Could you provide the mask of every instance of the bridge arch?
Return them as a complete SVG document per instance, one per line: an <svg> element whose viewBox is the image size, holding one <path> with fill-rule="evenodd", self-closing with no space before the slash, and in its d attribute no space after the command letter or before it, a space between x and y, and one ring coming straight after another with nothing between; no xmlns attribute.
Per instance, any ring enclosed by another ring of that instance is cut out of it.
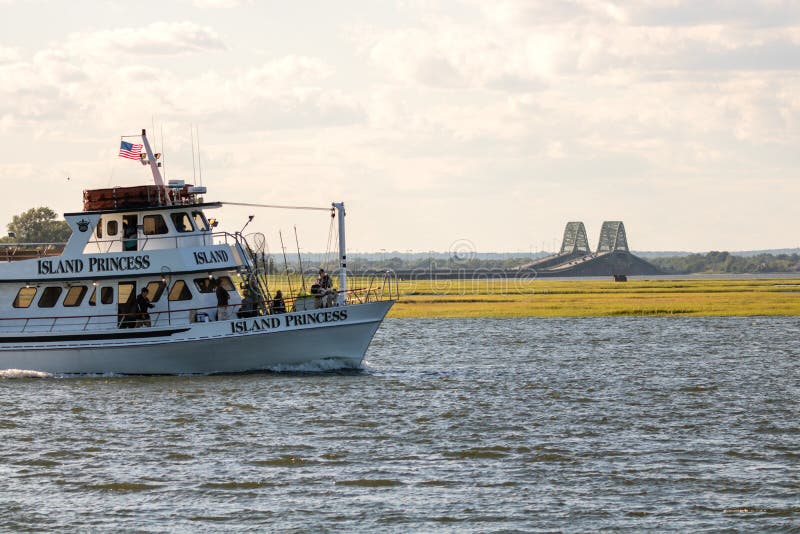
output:
<svg viewBox="0 0 800 534"><path fill-rule="evenodd" d="M629 249L624 225L622 221L606 221L602 224L597 251L598 253L607 252L629 252Z"/></svg>
<svg viewBox="0 0 800 534"><path fill-rule="evenodd" d="M591 253L585 227L583 222L574 221L568 222L565 228L560 254L574 254L578 253L589 254Z"/></svg>

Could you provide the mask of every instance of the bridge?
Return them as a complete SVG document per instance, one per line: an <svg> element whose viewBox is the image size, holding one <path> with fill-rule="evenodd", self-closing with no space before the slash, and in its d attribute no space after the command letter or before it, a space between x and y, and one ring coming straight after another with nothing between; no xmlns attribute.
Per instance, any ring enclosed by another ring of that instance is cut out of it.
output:
<svg viewBox="0 0 800 534"><path fill-rule="evenodd" d="M437 267L434 262L428 269L399 270L395 272L398 277L405 280L422 279L524 278L528 279L540 277L578 277L587 276L610 277L621 280L630 275L656 275L661 273L658 268L630 252L626 230L622 221L607 221L602 224L597 247L592 253L584 223L577 221L570 221L565 228L561 248L553 255L533 261L518 268L500 269L478 269L456 265L445 268ZM367 270L359 275L381 277L384 270Z"/></svg>
<svg viewBox="0 0 800 534"><path fill-rule="evenodd" d="M577 221L567 222L559 253L535 261L520 268L521 271L535 270L538 276L605 276L624 277L630 275L651 275L661 273L658 269L646 261L630 253L625 227L622 221L603 221L596 251L591 252L584 224Z"/></svg>

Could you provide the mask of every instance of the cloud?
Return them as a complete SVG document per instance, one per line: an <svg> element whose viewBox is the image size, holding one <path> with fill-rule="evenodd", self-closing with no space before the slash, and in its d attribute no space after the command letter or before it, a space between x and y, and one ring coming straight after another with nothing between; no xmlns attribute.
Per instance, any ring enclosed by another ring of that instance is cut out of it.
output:
<svg viewBox="0 0 800 534"><path fill-rule="evenodd" d="M21 56L19 48L13 47L0 46L0 65L7 63L15 62L20 60Z"/></svg>
<svg viewBox="0 0 800 534"><path fill-rule="evenodd" d="M759 28L782 27L800 24L800 4L792 0L738 0L734 2L723 0L708 0L702 3L690 0L674 0L670 2L647 1L636 4L626 4L626 11L632 23L653 26L678 26L725 25L746 28Z"/></svg>
<svg viewBox="0 0 800 534"><path fill-rule="evenodd" d="M464 88L471 87L494 87L512 90L536 89L541 87L551 67L549 52L554 44L550 39L535 37L517 39L512 42L498 33L478 27L463 27L448 21L435 21L426 27L395 30L374 37L374 41L369 48L369 56L373 64L389 73L398 81L437 87Z"/></svg>
<svg viewBox="0 0 800 534"><path fill-rule="evenodd" d="M217 33L210 28L198 25L192 22L156 22L147 26L138 28L121 28L88 33L76 33L69 35L63 48L69 55L77 57L90 57L107 61L119 61L120 57L143 56L171 56L214 51L224 51L227 47Z"/></svg>
<svg viewBox="0 0 800 534"><path fill-rule="evenodd" d="M242 0L193 0L194 7L202 9L227 9L236 8L247 3L251 3L250 1Z"/></svg>
<svg viewBox="0 0 800 534"><path fill-rule="evenodd" d="M80 118L94 117L102 124L128 120L145 110L182 121L188 117L192 123L205 119L224 129L231 127L260 130L300 128L346 124L364 120L364 112L354 98L335 88L325 86L335 69L318 58L291 54L248 67L236 72L222 64L215 69L177 76L173 70L159 65L156 55L173 56L212 51L230 53L214 29L189 22L170 23L158 22L146 26L69 34L62 43L52 42L26 59L18 48L0 47L0 95L14 96L0 101L0 117L3 125L49 118L62 120L71 114L79 114Z"/></svg>
<svg viewBox="0 0 800 534"><path fill-rule="evenodd" d="M255 86L269 86L293 84L305 85L321 81L333 75L333 69L319 59L301 56L289 55L266 63L248 71L243 78L243 83Z"/></svg>

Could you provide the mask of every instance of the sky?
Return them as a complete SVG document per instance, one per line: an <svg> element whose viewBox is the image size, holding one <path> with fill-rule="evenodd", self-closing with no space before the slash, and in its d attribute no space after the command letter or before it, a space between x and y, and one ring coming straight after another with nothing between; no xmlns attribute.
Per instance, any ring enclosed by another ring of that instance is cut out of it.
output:
<svg viewBox="0 0 800 534"><path fill-rule="evenodd" d="M638 250L746 250L800 246L796 223L800 185L800 2L775 0L683 1L396 0L282 1L263 0L86 1L0 0L0 177L6 201L0 205L0 224L32 206L46 205L61 213L81 210L83 189L151 183L151 174L136 162L116 157L120 138L147 128L158 151L163 151L166 178L200 181L192 156L191 127L198 127L203 185L209 188L206 200L321 206L343 200L347 207L349 251L536 251L558 247L566 222L582 220L595 247L603 220L624 220L630 246ZM296 226L302 250L326 250L330 219L326 213L226 207L214 213L225 230L239 230L251 213L256 216L247 231L263 232L272 251L279 250L278 229L289 247Z"/></svg>

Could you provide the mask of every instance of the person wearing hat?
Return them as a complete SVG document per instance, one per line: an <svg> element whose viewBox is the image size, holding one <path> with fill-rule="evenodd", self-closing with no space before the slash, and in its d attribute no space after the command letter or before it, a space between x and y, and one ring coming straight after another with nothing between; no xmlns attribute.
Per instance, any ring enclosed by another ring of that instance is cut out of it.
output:
<svg viewBox="0 0 800 534"><path fill-rule="evenodd" d="M330 276L326 273L324 269L320 268L319 271L319 275L317 280L317 284L323 292L332 288L332 282Z"/></svg>

